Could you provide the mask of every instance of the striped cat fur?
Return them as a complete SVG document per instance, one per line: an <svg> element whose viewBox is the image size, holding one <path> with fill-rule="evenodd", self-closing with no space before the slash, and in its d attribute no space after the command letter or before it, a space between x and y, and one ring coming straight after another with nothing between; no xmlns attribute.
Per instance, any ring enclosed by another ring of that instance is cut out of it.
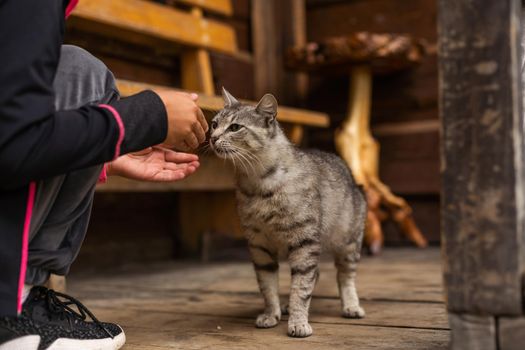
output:
<svg viewBox="0 0 525 350"><path fill-rule="evenodd" d="M355 281L357 264L359 260L367 212L366 198L362 190L355 182L346 164L336 155L314 150L301 150L291 144L276 121L277 101L270 93L263 97L256 107L243 105L223 88L225 107L214 117L211 127L210 146L217 156L232 161L236 167L238 212L248 243L260 290L265 301L265 310L256 318L256 326L262 328L275 327L280 320L282 313L280 305L278 280L279 258L287 257L291 270L291 287L288 308L288 335L294 337L306 337L312 335L312 329L308 321L309 308L314 288L319 276L319 264L322 250L332 253L337 271L337 280L344 317L361 318L366 314L359 304Z"/></svg>

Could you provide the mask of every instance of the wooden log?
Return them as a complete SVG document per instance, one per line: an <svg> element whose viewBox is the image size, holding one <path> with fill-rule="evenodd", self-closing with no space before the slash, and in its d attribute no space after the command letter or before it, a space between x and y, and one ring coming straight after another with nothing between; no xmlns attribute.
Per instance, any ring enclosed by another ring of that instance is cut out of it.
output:
<svg viewBox="0 0 525 350"><path fill-rule="evenodd" d="M519 31L521 0L500 0L496 2L476 0L439 1L441 108L442 132L442 225L444 272L448 308L451 312L459 313L518 316L523 313L522 279L525 259L524 138L519 61Z"/></svg>

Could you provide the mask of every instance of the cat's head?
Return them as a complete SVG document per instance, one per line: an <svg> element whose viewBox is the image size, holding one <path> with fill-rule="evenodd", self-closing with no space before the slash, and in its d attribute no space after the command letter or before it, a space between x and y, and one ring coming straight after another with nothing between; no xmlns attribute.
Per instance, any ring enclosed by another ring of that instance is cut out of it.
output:
<svg viewBox="0 0 525 350"><path fill-rule="evenodd" d="M250 106L241 103L226 90L224 87L222 93L224 101L224 108L213 119L210 128L210 146L217 155L222 158L228 158L232 155L240 153L257 153L266 148L274 139L280 130L276 118L278 105L274 96L270 94L265 94L256 106Z"/></svg>

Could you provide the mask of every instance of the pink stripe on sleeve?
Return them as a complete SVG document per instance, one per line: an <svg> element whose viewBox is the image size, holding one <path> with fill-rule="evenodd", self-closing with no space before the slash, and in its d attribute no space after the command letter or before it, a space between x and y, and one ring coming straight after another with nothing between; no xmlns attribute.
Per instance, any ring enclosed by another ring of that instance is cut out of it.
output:
<svg viewBox="0 0 525 350"><path fill-rule="evenodd" d="M35 197L36 189L36 182L31 182L29 186L28 198L27 201L25 219L23 228L22 247L21 263L19 279L17 302L17 312L20 314L22 310L22 306L23 302L22 300L24 287L27 268L28 250L29 237L30 227Z"/></svg>
<svg viewBox="0 0 525 350"><path fill-rule="evenodd" d="M113 115L118 125L119 129L119 137L116 146L115 152L114 159L119 158L120 154L121 145L124 139L125 135L125 129L120 115L116 109L111 106L103 104L102 104L98 107L104 108L110 111Z"/></svg>
<svg viewBox="0 0 525 350"><path fill-rule="evenodd" d="M107 164L104 164L102 171L99 176L98 181L98 183L106 183L107 181Z"/></svg>
<svg viewBox="0 0 525 350"><path fill-rule="evenodd" d="M70 16L71 13L77 5L79 1L80 0L70 0L70 1L66 9L65 15L66 19Z"/></svg>

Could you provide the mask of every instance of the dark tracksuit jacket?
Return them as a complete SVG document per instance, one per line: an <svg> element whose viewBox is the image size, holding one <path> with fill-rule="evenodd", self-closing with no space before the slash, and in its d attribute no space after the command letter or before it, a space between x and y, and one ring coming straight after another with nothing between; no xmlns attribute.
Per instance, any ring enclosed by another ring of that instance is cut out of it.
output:
<svg viewBox="0 0 525 350"><path fill-rule="evenodd" d="M25 276L29 227L37 181L110 161L122 154L143 149L162 142L167 134L167 118L164 105L156 94L149 91L106 105L99 106L89 105L76 110L58 111L54 109L54 93L52 86L57 67L64 32L65 18L78 0L0 0L0 317L15 315L21 310L21 297Z"/></svg>

